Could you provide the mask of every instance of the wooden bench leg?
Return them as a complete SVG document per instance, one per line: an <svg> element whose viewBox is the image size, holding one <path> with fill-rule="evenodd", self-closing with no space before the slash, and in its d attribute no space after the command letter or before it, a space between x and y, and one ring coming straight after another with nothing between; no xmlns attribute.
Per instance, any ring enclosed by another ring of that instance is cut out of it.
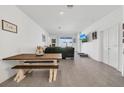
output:
<svg viewBox="0 0 124 93"><path fill-rule="evenodd" d="M18 83L25 78L25 74L24 76L25 72L23 69L19 69L15 78L14 77L14 81L18 82Z"/></svg>
<svg viewBox="0 0 124 93"><path fill-rule="evenodd" d="M53 69L50 69L49 76L49 82L51 83L53 79Z"/></svg>
<svg viewBox="0 0 124 93"><path fill-rule="evenodd" d="M57 75L57 69L54 69L53 76L53 81L56 81Z"/></svg>

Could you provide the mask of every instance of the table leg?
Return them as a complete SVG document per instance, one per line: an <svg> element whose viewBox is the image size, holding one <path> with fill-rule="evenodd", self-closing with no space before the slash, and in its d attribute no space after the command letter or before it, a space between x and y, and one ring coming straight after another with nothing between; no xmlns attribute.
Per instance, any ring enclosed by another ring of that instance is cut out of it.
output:
<svg viewBox="0 0 124 93"><path fill-rule="evenodd" d="M25 72L23 69L19 69L15 78L14 77L14 81L18 82L18 83L25 78L25 74L24 76Z"/></svg>
<svg viewBox="0 0 124 93"><path fill-rule="evenodd" d="M17 69L16 77L15 75L14 81L17 81L18 77L19 79L19 74Z"/></svg>
<svg viewBox="0 0 124 93"><path fill-rule="evenodd" d="M49 82L51 83L53 79L53 69L50 69L49 76Z"/></svg>
<svg viewBox="0 0 124 93"><path fill-rule="evenodd" d="M53 81L56 81L57 75L57 69L54 69L53 76Z"/></svg>
<svg viewBox="0 0 124 93"><path fill-rule="evenodd" d="M57 75L57 69L54 69L53 72L53 81L56 81ZM55 61L54 59L54 64L57 65L58 64L56 59Z"/></svg>

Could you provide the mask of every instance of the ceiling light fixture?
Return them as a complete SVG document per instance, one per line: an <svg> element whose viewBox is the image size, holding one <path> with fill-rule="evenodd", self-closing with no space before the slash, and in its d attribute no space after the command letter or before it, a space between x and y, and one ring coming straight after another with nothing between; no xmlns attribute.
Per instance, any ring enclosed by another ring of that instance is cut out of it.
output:
<svg viewBox="0 0 124 93"><path fill-rule="evenodd" d="M60 26L57 28L60 30L63 28Z"/></svg>
<svg viewBox="0 0 124 93"><path fill-rule="evenodd" d="M59 14L62 15L65 13L62 11L60 11Z"/></svg>

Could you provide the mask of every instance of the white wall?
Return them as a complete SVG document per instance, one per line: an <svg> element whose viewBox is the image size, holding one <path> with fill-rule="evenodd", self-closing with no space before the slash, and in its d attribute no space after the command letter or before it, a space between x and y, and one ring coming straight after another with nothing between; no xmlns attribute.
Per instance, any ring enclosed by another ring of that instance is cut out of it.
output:
<svg viewBox="0 0 124 93"><path fill-rule="evenodd" d="M95 40L82 44L81 42L81 52L89 54L90 57L98 61L102 61L101 54L101 49L102 51L100 38L101 40L100 35L100 31L104 31L104 29L106 29L116 24L121 24L122 18L122 7L121 7L116 10L112 12L106 16L104 17L100 20L88 27L87 29L83 30L83 32L88 34L88 33L96 31L98 32L98 38L99 39ZM80 45L79 43L78 45Z"/></svg>
<svg viewBox="0 0 124 93"><path fill-rule="evenodd" d="M2 61L2 58L10 56L16 54L21 53L25 53L29 52L34 53L35 51L36 46L39 45L43 46L48 45L50 40L49 35L46 31L45 31L38 25L32 20L21 11L15 6L0 6L0 19L3 19L13 23L17 25L18 27L18 32L17 34L1 30L1 27L0 30L0 83L6 80L15 74L15 71L11 70L11 67L17 63L13 62L6 62ZM47 39L46 43L42 42L42 33L46 35Z"/></svg>
<svg viewBox="0 0 124 93"><path fill-rule="evenodd" d="M81 43L81 52L84 53L88 54L89 56L98 61L100 61L100 48L99 44L100 40L99 42L100 39L96 39L98 40L93 40L85 43ZM99 36L99 34L100 34L98 31L97 35ZM99 38L101 37L97 37Z"/></svg>
<svg viewBox="0 0 124 93"><path fill-rule="evenodd" d="M80 53L81 51L81 45L80 36L78 32L77 37L77 52Z"/></svg>

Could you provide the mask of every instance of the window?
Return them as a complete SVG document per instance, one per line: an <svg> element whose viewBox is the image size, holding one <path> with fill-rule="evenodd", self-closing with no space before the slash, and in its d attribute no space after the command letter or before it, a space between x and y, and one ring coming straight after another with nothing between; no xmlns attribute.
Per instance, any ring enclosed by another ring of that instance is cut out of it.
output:
<svg viewBox="0 0 124 93"><path fill-rule="evenodd" d="M59 42L59 46L62 47L72 47L73 43L73 41L72 37L60 37Z"/></svg>

